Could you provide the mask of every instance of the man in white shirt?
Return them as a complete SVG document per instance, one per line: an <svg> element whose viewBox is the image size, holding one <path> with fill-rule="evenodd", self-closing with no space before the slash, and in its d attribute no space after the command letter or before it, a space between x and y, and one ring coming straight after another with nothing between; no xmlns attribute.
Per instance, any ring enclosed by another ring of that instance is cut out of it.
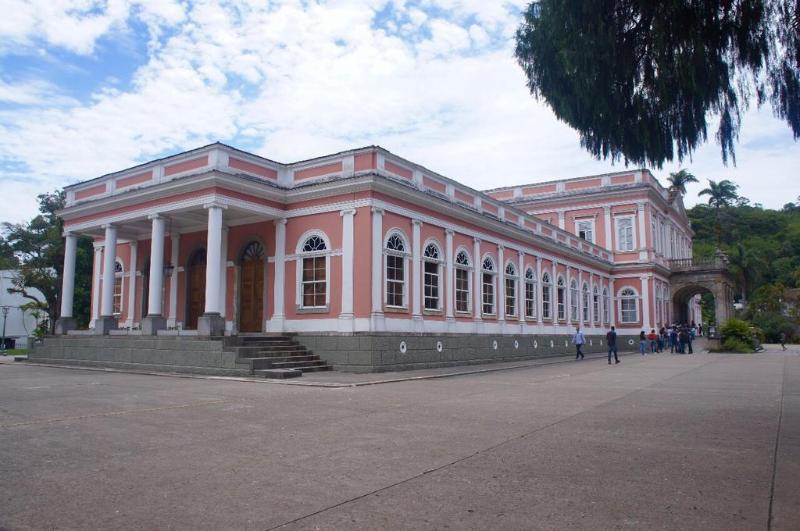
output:
<svg viewBox="0 0 800 531"><path fill-rule="evenodd" d="M585 338L579 326L578 326L572 340L576 347L576 360L580 359L584 359L584 355L582 351L582 347L585 343Z"/></svg>

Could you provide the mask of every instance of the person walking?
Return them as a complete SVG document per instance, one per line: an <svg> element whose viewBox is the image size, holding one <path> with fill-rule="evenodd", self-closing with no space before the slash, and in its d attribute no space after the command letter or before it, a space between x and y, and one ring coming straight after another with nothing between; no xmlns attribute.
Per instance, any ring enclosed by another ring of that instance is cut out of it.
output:
<svg viewBox="0 0 800 531"><path fill-rule="evenodd" d="M612 352L613 352L616 365L620 363L618 356L617 343L617 334L613 325L610 330L606 335L606 339L608 348L608 364L612 364L611 358Z"/></svg>
<svg viewBox="0 0 800 531"><path fill-rule="evenodd" d="M644 356L646 353L646 342L647 344L646 334L644 330L643 329L640 333L639 339L640 343L639 344L639 348L640 354Z"/></svg>
<svg viewBox="0 0 800 531"><path fill-rule="evenodd" d="M574 335L572 340L576 347L576 360L580 359L584 359L584 355L582 351L582 347L585 343L585 338L583 333L580 328L581 327L576 327L576 332Z"/></svg>
<svg viewBox="0 0 800 531"><path fill-rule="evenodd" d="M648 342L649 340L650 353L656 353L658 349L657 348L657 340L658 338L655 329L651 329L651 331L647 336Z"/></svg>
<svg viewBox="0 0 800 531"><path fill-rule="evenodd" d="M785 332L781 332L780 335L780 341L783 352L787 350L786 345L786 334Z"/></svg>

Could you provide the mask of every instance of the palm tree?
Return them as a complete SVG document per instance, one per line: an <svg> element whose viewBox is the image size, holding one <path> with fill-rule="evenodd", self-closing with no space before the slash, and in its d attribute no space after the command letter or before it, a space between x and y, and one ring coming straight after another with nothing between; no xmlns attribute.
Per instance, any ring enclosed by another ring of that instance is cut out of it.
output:
<svg viewBox="0 0 800 531"><path fill-rule="evenodd" d="M698 193L698 196L709 195L708 204L715 209L716 215L716 223L717 243L718 249L721 244L721 216L722 210L731 206L739 197L737 191L738 185L729 180L721 180L718 184L716 181L709 179L709 187L702 190Z"/></svg>
<svg viewBox="0 0 800 531"><path fill-rule="evenodd" d="M696 177L685 169L678 170L678 172L670 173L668 180L670 184L669 189L670 192L679 193L685 196L686 192L686 185L689 183L695 183L699 182Z"/></svg>

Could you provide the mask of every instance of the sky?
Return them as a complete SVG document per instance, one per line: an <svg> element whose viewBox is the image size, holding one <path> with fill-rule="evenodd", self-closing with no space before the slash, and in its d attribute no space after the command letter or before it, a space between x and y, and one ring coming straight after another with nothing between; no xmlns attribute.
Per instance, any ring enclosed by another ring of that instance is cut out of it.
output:
<svg viewBox="0 0 800 531"><path fill-rule="evenodd" d="M624 164L595 159L580 147L577 133L556 119L545 103L530 97L522 71L513 58L513 38L526 2L493 0L191 1L185 0L0 0L0 179L2 202L0 221L22 222L37 213L36 194L217 141L285 163L375 143L441 174L480 189L626 170ZM687 160L652 170L663 183L669 173L685 167L702 180L688 188L686 205L694 205L706 179L730 179L740 185L740 194L774 209L800 196L800 142L795 142L787 125L772 116L771 109L752 106L744 117L734 166L722 164L719 147L712 139Z"/></svg>

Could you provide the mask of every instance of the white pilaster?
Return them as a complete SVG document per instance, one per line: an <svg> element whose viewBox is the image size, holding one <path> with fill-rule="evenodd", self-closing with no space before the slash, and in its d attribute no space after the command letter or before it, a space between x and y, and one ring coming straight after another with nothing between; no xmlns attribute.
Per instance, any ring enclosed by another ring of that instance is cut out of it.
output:
<svg viewBox="0 0 800 531"><path fill-rule="evenodd" d="M505 274L504 251L504 245L498 245L498 269L496 277L497 281L497 287L496 291L497 295L496 308L497 317L500 322L505 321Z"/></svg>
<svg viewBox="0 0 800 531"><path fill-rule="evenodd" d="M578 321L581 325L581 329L585 327L585 324L583 318L583 309L584 304L583 297L583 285L582 270L578 270L577 292L578 302L577 300L578 314Z"/></svg>
<svg viewBox="0 0 800 531"><path fill-rule="evenodd" d="M170 294L167 325L172 328L176 327L177 323L178 270L179 264L180 234L174 232L171 236L171 257L170 262L172 269L170 279Z"/></svg>
<svg viewBox="0 0 800 531"><path fill-rule="evenodd" d="M537 255L536 260L536 270L537 280L535 286L536 286L537 322L541 325L543 321L542 313L543 309L542 302L542 295L544 287L542 281L542 264L541 257ZM551 308L552 306L552 299L551 301Z"/></svg>
<svg viewBox="0 0 800 531"><path fill-rule="evenodd" d="M284 326L285 314L284 306L285 260L286 234L286 226L287 220L283 218L275 220L275 235L276 243L275 260L274 298L274 312L272 320L274 324L270 326L270 329L276 331L282 331Z"/></svg>
<svg viewBox="0 0 800 531"><path fill-rule="evenodd" d="M412 319L422 319L421 306L422 297L421 266L421 229L422 221L415 219L412 222L412 313Z"/></svg>
<svg viewBox="0 0 800 531"><path fill-rule="evenodd" d="M565 314L567 325L572 325L572 300L571 277L571 270L570 266L566 266L566 271L565 302Z"/></svg>
<svg viewBox="0 0 800 531"><path fill-rule="evenodd" d="M354 295L354 217L356 214L356 209L348 209L340 212L342 219L342 246L343 250L342 259L342 287L341 312L338 319L349 321L348 330L352 332L352 324L354 316L353 309Z"/></svg>
<svg viewBox="0 0 800 531"><path fill-rule="evenodd" d="M559 211L558 214L558 225L560 229L565 230L565 212L563 211Z"/></svg>
<svg viewBox="0 0 800 531"><path fill-rule="evenodd" d="M220 301L220 289L222 250L222 236L223 210L221 206L216 204L207 205L208 214L206 278L205 295L205 314L219 314L221 306Z"/></svg>
<svg viewBox="0 0 800 531"><path fill-rule="evenodd" d="M127 318L126 323L128 327L132 327L135 320L136 281L137 275L137 266L138 242L134 240L130 242L130 256L128 292L128 299Z"/></svg>
<svg viewBox="0 0 800 531"><path fill-rule="evenodd" d="M645 215L645 203L638 203L637 205L638 237L638 246L640 253L640 260L647 260L646 251L647 245Z"/></svg>
<svg viewBox="0 0 800 531"><path fill-rule="evenodd" d="M105 226L105 240L104 244L105 248L103 266L103 278L101 300L101 317L109 317L113 316L113 302L115 278L116 243L117 237L117 230L115 226L109 224Z"/></svg>
<svg viewBox="0 0 800 531"><path fill-rule="evenodd" d="M384 211L379 208L372 208L372 249L371 272L371 291L372 305L371 309L372 323L373 328L377 330L381 327L383 316L383 307L382 302L383 298L382 280L383 276L382 272L383 262L383 217Z"/></svg>
<svg viewBox="0 0 800 531"><path fill-rule="evenodd" d="M611 217L611 206L603 206L604 216L604 225L605 239L604 243L605 248L609 251L613 251L613 247L612 243L613 239Z"/></svg>
<svg viewBox="0 0 800 531"><path fill-rule="evenodd" d="M445 275L446 281L445 285L446 317L447 321L454 321L454 305L455 283L454 258L453 238L454 234L453 230L447 228L446 232L445 255Z"/></svg>
<svg viewBox="0 0 800 531"><path fill-rule="evenodd" d="M610 277L608 283L609 281L609 301L608 299L609 309L610 325L616 325L616 310L615 306L616 300L616 295L614 289L614 281L613 277Z"/></svg>
<svg viewBox="0 0 800 531"><path fill-rule="evenodd" d="M478 321L482 320L482 281L481 277L482 273L482 263L480 243L481 243L480 239L474 238L473 254L474 258L474 277L473 286L474 308L474 319Z"/></svg>
<svg viewBox="0 0 800 531"><path fill-rule="evenodd" d="M596 320L596 316L594 314L594 296L595 278L593 273L589 273L589 313L588 311L590 325L594 326ZM599 296L599 289L598 291L598 298ZM599 304L599 298L598 301Z"/></svg>
<svg viewBox="0 0 800 531"><path fill-rule="evenodd" d="M557 272L557 262L554 258L551 263L552 272L551 283L551 315L553 324L558 323L558 295ZM565 314L567 313L565 307Z"/></svg>
<svg viewBox="0 0 800 531"><path fill-rule="evenodd" d="M151 244L148 299L148 305L147 316L161 316L163 305L164 250L166 221L164 217L157 215L150 216L151 222Z"/></svg>
<svg viewBox="0 0 800 531"><path fill-rule="evenodd" d="M526 287L524 263L525 256L523 252L520 250L518 261L517 299L518 315L520 323L524 323L525 319L525 299Z"/></svg>
<svg viewBox="0 0 800 531"><path fill-rule="evenodd" d="M92 297L92 314L90 326L93 328L96 320L98 319L100 310L101 273L103 254L104 248L102 244L95 244L94 247L93 274Z"/></svg>
<svg viewBox="0 0 800 531"><path fill-rule="evenodd" d="M649 292L651 283L648 275L641 275L642 295L641 299L642 305L642 327L648 332L653 326L651 320L649 304L650 300Z"/></svg>
<svg viewBox="0 0 800 531"><path fill-rule="evenodd" d="M60 318L72 318L73 314L74 291L77 245L77 235L70 233L66 233L65 238L65 252L64 256Z"/></svg>

